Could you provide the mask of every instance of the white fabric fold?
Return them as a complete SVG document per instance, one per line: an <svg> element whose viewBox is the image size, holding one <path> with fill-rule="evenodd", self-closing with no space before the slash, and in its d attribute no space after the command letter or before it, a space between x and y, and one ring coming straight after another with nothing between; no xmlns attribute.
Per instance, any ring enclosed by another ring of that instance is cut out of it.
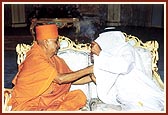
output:
<svg viewBox="0 0 168 115"><path fill-rule="evenodd" d="M106 32L101 34L100 35L95 41L99 44L102 50L99 56L94 55L94 72L96 79L97 88L97 92L99 99L108 104L121 105L123 110L134 110L138 111L159 110L163 110L164 106L164 93L155 83L151 78L153 77L151 76L146 76L151 74L145 74L144 66L142 61L139 57L137 50L134 49L129 43L125 42L125 38L121 31L110 31L110 32Z"/></svg>

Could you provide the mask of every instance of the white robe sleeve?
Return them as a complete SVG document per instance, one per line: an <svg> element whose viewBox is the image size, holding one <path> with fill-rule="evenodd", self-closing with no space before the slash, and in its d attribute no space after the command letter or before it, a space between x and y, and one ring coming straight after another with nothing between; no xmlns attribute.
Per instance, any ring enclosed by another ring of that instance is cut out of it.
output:
<svg viewBox="0 0 168 115"><path fill-rule="evenodd" d="M95 66L101 70L116 74L125 74L129 72L132 68L134 63L134 56L133 51L132 53L130 49L129 51L129 46L128 48L124 48L119 51L117 55L111 55L108 53L104 51L101 51L99 55L100 56L95 56L94 59L95 61L94 62ZM120 53L121 52L123 53Z"/></svg>
<svg viewBox="0 0 168 115"><path fill-rule="evenodd" d="M131 47L124 46L124 47L120 49L116 55L114 55L110 54L110 49L106 52L102 50L99 56L94 56L94 72L96 79L97 88L97 92L99 99L103 101L105 103L109 104L113 104L117 105L119 104L116 99L117 99L118 90L117 89L115 84L116 84L117 79L119 75L123 74L123 75L127 73L132 70L134 63L134 58L133 54L134 54L131 50L127 50Z"/></svg>

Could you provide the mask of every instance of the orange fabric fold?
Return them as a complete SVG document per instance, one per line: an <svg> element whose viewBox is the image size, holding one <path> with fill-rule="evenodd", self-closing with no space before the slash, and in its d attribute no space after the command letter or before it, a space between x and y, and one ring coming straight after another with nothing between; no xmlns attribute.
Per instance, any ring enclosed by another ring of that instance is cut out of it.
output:
<svg viewBox="0 0 168 115"><path fill-rule="evenodd" d="M42 49L38 46L36 42L35 42L33 47L32 48L27 54L26 60L19 66L19 70L17 74L12 81L15 86L14 86L11 100L9 101L9 105L12 105L12 110L15 111L37 111L48 110L52 111L57 110L65 110L70 111L77 110L83 107L86 103L86 98L85 94L81 91L80 90L76 90L72 92L69 92L69 91L71 84L64 84L60 85L53 82L54 78L56 77L58 73L67 73L71 71L68 67L64 60L58 57L59 56L54 56L53 58L49 59L47 57L44 53Z"/></svg>

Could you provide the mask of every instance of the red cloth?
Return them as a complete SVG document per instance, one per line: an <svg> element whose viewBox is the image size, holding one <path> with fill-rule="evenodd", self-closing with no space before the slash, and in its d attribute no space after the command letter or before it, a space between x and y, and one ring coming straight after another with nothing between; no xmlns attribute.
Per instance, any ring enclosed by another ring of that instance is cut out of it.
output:
<svg viewBox="0 0 168 115"><path fill-rule="evenodd" d="M58 73L66 73L71 72L71 71L66 64L63 59L62 59L57 56L55 56L50 59L47 58L42 49L38 46L36 42L35 42L33 47L32 48L27 54L27 56L24 62L19 66L19 70L12 82L15 85L13 89L12 96L11 100L9 101L9 105L12 105L12 110L21 111L26 110L24 111L29 111L50 110L54 111L55 110L66 110L70 111L74 110L78 110L84 106L85 106L86 102L86 98L85 94L81 91L80 90L76 90L71 92L69 92L70 86L72 84L64 84L60 85L53 82L54 78L56 77Z"/></svg>

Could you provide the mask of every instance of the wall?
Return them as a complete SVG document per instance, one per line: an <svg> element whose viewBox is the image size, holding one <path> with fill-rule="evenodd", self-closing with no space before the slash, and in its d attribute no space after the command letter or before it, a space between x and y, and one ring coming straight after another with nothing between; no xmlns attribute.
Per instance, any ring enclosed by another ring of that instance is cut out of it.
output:
<svg viewBox="0 0 168 115"><path fill-rule="evenodd" d="M163 4L46 4L48 5L44 4L39 5L35 4L26 4L25 7L25 13L26 23L30 23L30 17L35 17L34 14L36 13L38 14L36 11L40 9L42 12L41 14L39 13L39 16L50 17L54 18L55 17L74 17L85 18L91 20L95 25L98 29L103 27L107 25L114 26L120 26L118 25L125 26L133 26L152 27L156 27L163 28L164 23L163 19L164 15L163 8L164 8ZM11 9L10 4L6 4L4 9L5 25L6 26L11 26L11 17ZM118 24L112 23L110 22L116 22L116 20ZM66 15L63 13L67 13ZM72 14L74 15L69 15Z"/></svg>
<svg viewBox="0 0 168 115"><path fill-rule="evenodd" d="M151 26L154 27L162 27L163 29L164 25L164 20L163 22L164 14L164 6L163 5L159 5L155 4L154 6L153 4L152 11L152 17Z"/></svg>
<svg viewBox="0 0 168 115"><path fill-rule="evenodd" d="M163 28L163 8L164 8L163 4L133 4L135 5L131 4L128 4L124 5L125 4L121 5L121 16L120 18L122 25L133 26L150 27L156 27Z"/></svg>

